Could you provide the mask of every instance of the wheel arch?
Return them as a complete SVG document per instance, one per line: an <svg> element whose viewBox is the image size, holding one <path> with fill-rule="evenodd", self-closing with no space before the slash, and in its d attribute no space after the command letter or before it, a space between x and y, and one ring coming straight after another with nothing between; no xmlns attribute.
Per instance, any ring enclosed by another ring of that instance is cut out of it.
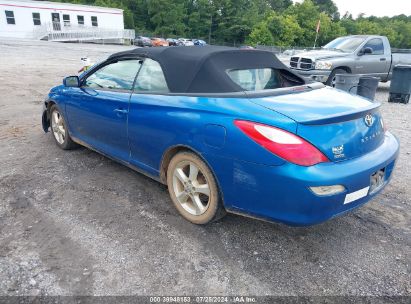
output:
<svg viewBox="0 0 411 304"><path fill-rule="evenodd" d="M341 69L346 71L348 73L352 73L352 71L350 67L346 66L338 66L334 68L333 71L338 70L336 69Z"/></svg>
<svg viewBox="0 0 411 304"><path fill-rule="evenodd" d="M201 160L205 162L213 175L219 189L220 195L224 205L223 195L221 185L217 176L213 168L207 160L203 156L199 151L192 147L187 145L179 144L181 145L175 145L167 149L163 154L160 165L160 182L166 185L167 183L167 172L168 166L172 158L177 154L181 152L190 152L198 156Z"/></svg>
<svg viewBox="0 0 411 304"><path fill-rule="evenodd" d="M44 103L44 110L42 116L42 125L44 132L46 132L47 133L50 126L50 110L52 106L53 105L57 103L53 100L46 100Z"/></svg>
<svg viewBox="0 0 411 304"><path fill-rule="evenodd" d="M181 152L190 152L194 154L200 158L208 167L214 177L217 185L221 200L222 205L224 206L224 196L221 185L217 176L213 168L207 160L203 156L200 152L190 146L181 144L179 145L175 145L168 148L164 153L160 165L160 182L167 185L167 172L168 166L172 158L177 154Z"/></svg>
<svg viewBox="0 0 411 304"><path fill-rule="evenodd" d="M57 104L58 103L54 100L47 100L45 103L45 107L47 112L48 118L49 120L50 118L50 110L53 105Z"/></svg>
<svg viewBox="0 0 411 304"><path fill-rule="evenodd" d="M191 147L186 145L175 145L171 147L170 147L164 152L161 160L159 174L160 172L160 180L163 184L167 184L167 170L170 162L173 157L177 154L184 151L191 152L195 154L203 160L210 168L210 170L212 170L210 166L207 161L203 158L199 152ZM215 175L213 171L214 177Z"/></svg>
<svg viewBox="0 0 411 304"><path fill-rule="evenodd" d="M330 73L328 78L325 84L330 85L331 85L334 78L337 70L343 70L350 74L352 73L351 69L347 66L345 66L341 65L343 66L338 66L332 69L331 73Z"/></svg>

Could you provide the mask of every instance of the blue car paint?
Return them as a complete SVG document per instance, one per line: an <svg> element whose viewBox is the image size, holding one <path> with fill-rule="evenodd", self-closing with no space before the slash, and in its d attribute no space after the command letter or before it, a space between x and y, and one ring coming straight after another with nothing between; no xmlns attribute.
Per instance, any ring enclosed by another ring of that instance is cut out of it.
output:
<svg viewBox="0 0 411 304"><path fill-rule="evenodd" d="M259 98L251 99L252 102L281 113L289 117L298 122L307 122L332 116L337 114L338 118L341 114L361 109L370 105L370 101L359 96L348 94L342 91L328 87L325 87L317 90L309 90L290 95L286 95L271 97Z"/></svg>
<svg viewBox="0 0 411 304"><path fill-rule="evenodd" d="M296 123L290 119L280 114L268 111L261 107L256 107L246 99L191 97L133 94L130 101L129 126L129 132L131 156L131 163L136 166L147 165L155 170L159 170L160 162L165 151L170 147L181 145L188 146L201 153L214 152L226 158L233 158L273 165L283 165L284 160L269 152L244 135L232 122L240 117L238 113L248 113L254 116L254 120L258 119L262 122L268 123L274 120L280 122L285 129L296 132ZM206 126L210 124L224 126L226 131L224 140L225 144L223 147L215 147L206 143L207 130ZM258 159L255 158L255 153L258 153ZM241 143L241 149L238 148Z"/></svg>
<svg viewBox="0 0 411 304"><path fill-rule="evenodd" d="M65 88L63 92L70 97L64 102L65 107L66 119L69 125L70 133L75 137L98 149L98 150L115 158L128 161L129 153L128 130L127 121L128 117L127 115L130 97L130 93L117 91L101 90L96 90L89 88Z"/></svg>
<svg viewBox="0 0 411 304"><path fill-rule="evenodd" d="M300 226L316 224L324 221L339 214L359 206L370 200L375 194L344 205L345 194L359 190L370 185L370 176L379 169L386 168L386 184L389 180L399 151L398 141L387 131L384 143L377 149L361 157L338 163L323 163L308 167L299 166L289 163L279 166L267 166L243 161L222 159L219 155L207 154L203 156L209 160L220 180L223 190L226 207L232 212L249 215L254 217L283 222L292 225ZM313 186L323 186L340 184L346 186L346 192L337 195L321 197L314 194L308 187Z"/></svg>
<svg viewBox="0 0 411 304"><path fill-rule="evenodd" d="M281 96L252 99L252 102L271 110L280 112L286 116L290 117L298 123L297 134L313 144L331 160L336 162L342 161L363 155L379 147L384 140L384 132L378 103L372 104L367 100L358 96L353 95L349 95L344 92L327 87L323 89L303 92L298 94L294 94L293 99L288 96ZM374 122L372 126L368 127L364 122L364 115L372 113L374 118ZM333 147L342 147L344 153L338 154L333 154ZM326 100L323 99L327 96Z"/></svg>
<svg viewBox="0 0 411 304"><path fill-rule="evenodd" d="M291 164L269 152L249 138L233 124L235 118L271 125L295 133L299 131L323 151L332 148L327 143L330 132L317 132L312 125L303 125L305 121L330 117L349 112L358 111L370 105L369 101L335 90L326 88L279 96L263 98L224 98L137 94L96 90L59 86L50 91L49 98L58 105L66 117L70 134L75 140L158 179L164 153L173 147L180 146L188 147L196 152L207 162L214 173L220 188L225 208L229 211L294 225L309 225L318 223L366 203L376 194L370 195L346 205L343 204L345 195L370 185L370 175L384 167L388 183L399 151L398 141L388 132L379 137L378 143L365 148L352 146L346 151L350 156L345 161L324 163L308 167ZM341 184L346 187L346 193L319 198L308 187ZM343 139L345 129L353 128L358 122L353 125L337 122ZM123 113L113 112L117 109L128 110ZM338 100L334 107L328 105ZM359 133L365 133L362 126ZM330 128L330 124L322 127Z"/></svg>

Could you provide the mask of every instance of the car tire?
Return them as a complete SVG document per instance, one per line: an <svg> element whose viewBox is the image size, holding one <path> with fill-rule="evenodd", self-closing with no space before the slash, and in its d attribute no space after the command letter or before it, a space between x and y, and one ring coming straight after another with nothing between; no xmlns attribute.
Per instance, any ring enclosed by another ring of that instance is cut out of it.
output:
<svg viewBox="0 0 411 304"><path fill-rule="evenodd" d="M334 69L328 78L326 82L326 85L333 87L335 87L335 79L337 74L347 74L348 72L346 70L337 68L338 69Z"/></svg>
<svg viewBox="0 0 411 304"><path fill-rule="evenodd" d="M223 217L226 213L222 203L222 199L220 193L216 180L213 174L206 163L199 157L193 153L189 152L180 152L173 157L169 164L167 172L167 183L170 196L176 208L185 219L195 224L206 224L217 220Z"/></svg>
<svg viewBox="0 0 411 304"><path fill-rule="evenodd" d="M55 104L50 107L50 122L51 132L56 143L61 149L66 150L70 150L75 148L78 146L71 138L69 134L66 122L58 106Z"/></svg>

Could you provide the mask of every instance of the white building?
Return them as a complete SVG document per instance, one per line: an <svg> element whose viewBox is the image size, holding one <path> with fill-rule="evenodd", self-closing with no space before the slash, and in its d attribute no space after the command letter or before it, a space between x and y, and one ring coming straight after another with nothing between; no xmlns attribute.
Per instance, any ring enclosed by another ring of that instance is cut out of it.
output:
<svg viewBox="0 0 411 304"><path fill-rule="evenodd" d="M0 37L26 38L33 39L45 39L62 41L79 40L120 39L132 39L134 35L134 31L130 30L124 30L124 25L123 10L119 9L64 3L60 3L44 1L24 0L0 0Z"/></svg>

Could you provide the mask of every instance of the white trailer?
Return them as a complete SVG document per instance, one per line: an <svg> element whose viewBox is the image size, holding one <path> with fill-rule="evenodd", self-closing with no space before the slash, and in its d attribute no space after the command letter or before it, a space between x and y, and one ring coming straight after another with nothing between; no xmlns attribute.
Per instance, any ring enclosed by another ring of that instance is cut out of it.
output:
<svg viewBox="0 0 411 304"><path fill-rule="evenodd" d="M44 1L24 0L0 0L0 37L24 38L29 39L43 39L63 41L77 40L122 39L132 39L134 35L134 31L128 30L124 30L124 25L123 10L120 9L64 3L60 3Z"/></svg>

